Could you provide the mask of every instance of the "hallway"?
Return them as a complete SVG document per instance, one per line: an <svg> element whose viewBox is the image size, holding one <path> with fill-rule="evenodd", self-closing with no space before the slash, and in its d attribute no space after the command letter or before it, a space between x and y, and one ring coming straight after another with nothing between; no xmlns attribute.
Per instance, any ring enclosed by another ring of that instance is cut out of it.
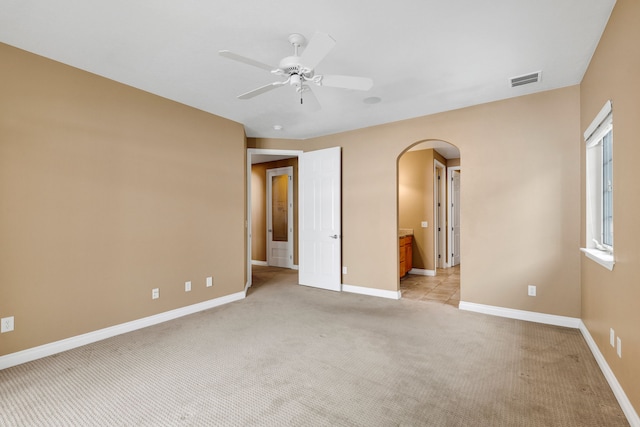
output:
<svg viewBox="0 0 640 427"><path fill-rule="evenodd" d="M421 301L426 301L437 302L450 305L457 308L460 300L460 265L450 268L437 270L437 276L407 275L400 280L400 289L402 298ZM276 267L258 266L252 266L252 286L248 289L248 294L258 290L263 285L270 283L280 283L285 282L293 285L297 285L298 271Z"/></svg>
<svg viewBox="0 0 640 427"><path fill-rule="evenodd" d="M458 307L460 299L460 264L454 267L443 269L437 269L437 276L425 276L408 274L400 280L400 289L402 298L424 301L438 302Z"/></svg>

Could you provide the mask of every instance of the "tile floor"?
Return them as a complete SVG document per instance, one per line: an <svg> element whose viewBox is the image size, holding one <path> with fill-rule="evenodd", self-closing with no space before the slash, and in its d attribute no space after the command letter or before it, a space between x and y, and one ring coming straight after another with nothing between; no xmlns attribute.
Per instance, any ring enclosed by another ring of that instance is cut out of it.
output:
<svg viewBox="0 0 640 427"><path fill-rule="evenodd" d="M437 269L436 276L424 276L408 274L400 280L400 287L402 298L424 301L439 302L458 307L460 299L460 265L454 267L445 269Z"/></svg>

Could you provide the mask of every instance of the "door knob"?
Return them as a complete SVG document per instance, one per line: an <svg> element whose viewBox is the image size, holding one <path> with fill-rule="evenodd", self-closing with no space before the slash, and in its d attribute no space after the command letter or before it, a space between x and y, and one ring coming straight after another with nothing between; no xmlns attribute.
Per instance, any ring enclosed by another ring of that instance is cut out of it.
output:
<svg viewBox="0 0 640 427"><path fill-rule="evenodd" d="M336 234L329 236L330 238L334 239L338 239L339 236Z"/></svg>

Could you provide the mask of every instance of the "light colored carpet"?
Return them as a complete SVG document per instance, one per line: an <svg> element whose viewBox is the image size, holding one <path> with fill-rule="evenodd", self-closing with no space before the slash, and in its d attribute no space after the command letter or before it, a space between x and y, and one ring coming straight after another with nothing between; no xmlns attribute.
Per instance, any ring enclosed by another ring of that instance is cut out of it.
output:
<svg viewBox="0 0 640 427"><path fill-rule="evenodd" d="M629 425L579 331L465 312L443 304L403 300L397 301L359 295L318 290L295 285L296 272L264 268L256 269L254 286L244 300L18 366L0 372L0 426L170 426L191 425L258 426L616 426Z"/></svg>

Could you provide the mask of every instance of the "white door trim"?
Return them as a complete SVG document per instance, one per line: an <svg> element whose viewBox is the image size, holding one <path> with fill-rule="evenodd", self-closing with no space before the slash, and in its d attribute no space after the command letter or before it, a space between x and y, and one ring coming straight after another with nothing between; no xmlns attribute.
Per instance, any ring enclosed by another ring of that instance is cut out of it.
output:
<svg viewBox="0 0 640 427"><path fill-rule="evenodd" d="M447 225L447 237L448 244L447 259L449 267L454 263L450 257L451 253L451 249L453 246L453 237L451 231L452 218L452 214L451 203L453 195L453 186L451 185L452 173L454 171L460 171L462 166L453 166L451 167L447 167L447 186L448 190L447 192L448 196L447 201L447 216L448 220Z"/></svg>
<svg viewBox="0 0 640 427"><path fill-rule="evenodd" d="M446 225L443 223L446 215L445 203L443 199L438 207L438 193L442 198L446 193L446 182L447 178L445 165L436 159L434 159L433 181L434 181L433 195L434 229L434 263L435 269L447 267L446 246ZM439 183L437 179L437 170L441 169L441 178ZM445 256L438 258L439 252ZM442 230L439 233L438 229Z"/></svg>
<svg viewBox="0 0 640 427"><path fill-rule="evenodd" d="M288 178L287 193L287 224L288 222L287 238L286 247L286 268L293 268L293 229L294 225L293 214L293 166L288 166L279 168L267 169L267 197L266 195L267 208L266 212L267 218L267 233L266 237L267 247L267 265L273 265L271 256L272 244L272 235L270 230L273 229L272 219L272 182L270 177L286 175Z"/></svg>
<svg viewBox="0 0 640 427"><path fill-rule="evenodd" d="M304 152L300 150L288 150L266 149L260 149L250 148L247 149L246 162L246 186L247 200L246 202L247 208L245 224L246 229L245 229L247 241L246 245L247 249L246 256L246 268L247 282L245 288L251 287L251 261L252 247L251 224L251 214L252 210L251 201L251 173L252 157L258 155L262 156L263 155L278 156L282 159L282 156L298 157Z"/></svg>

